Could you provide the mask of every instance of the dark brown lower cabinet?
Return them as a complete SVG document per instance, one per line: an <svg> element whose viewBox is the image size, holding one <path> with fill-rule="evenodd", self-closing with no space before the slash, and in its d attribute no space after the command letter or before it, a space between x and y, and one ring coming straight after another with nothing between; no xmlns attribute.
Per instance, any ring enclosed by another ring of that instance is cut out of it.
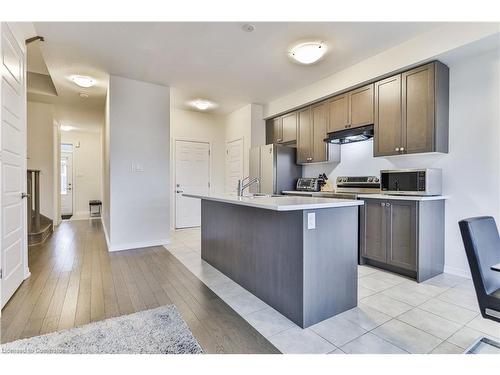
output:
<svg viewBox="0 0 500 375"><path fill-rule="evenodd" d="M395 272L414 278L419 282L426 280L443 272L444 262L444 200L417 200L373 199L364 199L365 205L361 207L360 222L360 264L368 264Z"/></svg>

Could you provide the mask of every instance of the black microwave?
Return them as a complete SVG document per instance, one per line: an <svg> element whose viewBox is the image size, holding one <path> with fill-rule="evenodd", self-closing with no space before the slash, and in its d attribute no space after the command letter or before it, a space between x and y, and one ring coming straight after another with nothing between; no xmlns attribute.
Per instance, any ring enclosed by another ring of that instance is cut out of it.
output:
<svg viewBox="0 0 500 375"><path fill-rule="evenodd" d="M390 170L384 170L380 171L381 177L381 189L383 194L414 195L425 196L440 195L442 192L442 173L440 169L426 168L428 169L412 169Z"/></svg>

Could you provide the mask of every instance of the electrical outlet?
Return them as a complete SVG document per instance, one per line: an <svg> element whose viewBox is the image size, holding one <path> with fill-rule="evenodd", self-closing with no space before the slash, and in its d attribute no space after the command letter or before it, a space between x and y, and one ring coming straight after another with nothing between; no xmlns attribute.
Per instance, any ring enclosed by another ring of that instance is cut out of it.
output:
<svg viewBox="0 0 500 375"><path fill-rule="evenodd" d="M313 212L307 214L307 229L315 229L316 225L315 224L315 213Z"/></svg>

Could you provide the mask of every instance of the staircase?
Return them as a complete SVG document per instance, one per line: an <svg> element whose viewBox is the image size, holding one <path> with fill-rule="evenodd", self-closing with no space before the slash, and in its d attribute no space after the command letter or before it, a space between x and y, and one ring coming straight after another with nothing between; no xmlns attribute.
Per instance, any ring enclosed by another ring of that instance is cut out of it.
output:
<svg viewBox="0 0 500 375"><path fill-rule="evenodd" d="M40 170L34 170L28 169L27 174L28 204L27 203L28 233L28 245L30 246L39 244L44 242L47 237L49 237L53 230L53 221L40 213Z"/></svg>

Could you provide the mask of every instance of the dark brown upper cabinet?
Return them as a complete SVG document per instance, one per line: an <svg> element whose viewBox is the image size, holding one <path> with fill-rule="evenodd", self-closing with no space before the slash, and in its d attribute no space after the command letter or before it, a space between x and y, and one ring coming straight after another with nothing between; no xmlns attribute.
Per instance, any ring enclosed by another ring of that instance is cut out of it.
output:
<svg viewBox="0 0 500 375"><path fill-rule="evenodd" d="M353 128L373 124L374 116L374 85L371 84L352 91L349 94L349 128Z"/></svg>
<svg viewBox="0 0 500 375"><path fill-rule="evenodd" d="M349 125L349 99L348 92L330 99L329 104L329 112L328 133L346 129L345 128Z"/></svg>
<svg viewBox="0 0 500 375"><path fill-rule="evenodd" d="M323 162L328 161L328 144L323 140L327 137L328 115L328 104L324 102L311 107L311 112L313 133L312 138L312 154L313 162Z"/></svg>
<svg viewBox="0 0 500 375"><path fill-rule="evenodd" d="M293 112L288 114L268 120L268 124L267 126L270 131L267 135L267 143L282 144L292 144L296 142L297 138L297 123L298 119L297 112Z"/></svg>
<svg viewBox="0 0 500 375"><path fill-rule="evenodd" d="M282 142L282 121L281 117L279 117L271 120L272 124L272 143L278 143Z"/></svg>
<svg viewBox="0 0 500 375"><path fill-rule="evenodd" d="M401 147L402 137L401 96L401 75L397 75L375 83L375 92L374 145L374 156L382 156L399 154L399 148Z"/></svg>
<svg viewBox="0 0 500 375"><path fill-rule="evenodd" d="M296 142L297 138L297 112L292 112L292 113L282 116L282 139L281 143L287 143Z"/></svg>
<svg viewBox="0 0 500 375"><path fill-rule="evenodd" d="M448 68L440 62L433 62L375 83L375 117L374 156L383 156L413 153L437 152L448 153L448 117L449 95L449 75Z"/></svg>
<svg viewBox="0 0 500 375"><path fill-rule="evenodd" d="M297 164L304 164L309 163L313 161L312 142L312 134L311 107L306 107L308 108L298 111L297 152Z"/></svg>
<svg viewBox="0 0 500 375"><path fill-rule="evenodd" d="M346 129L347 128L353 128L373 124L374 112L374 93L373 84L371 84L357 89L335 97L329 100L329 117L328 132L333 132Z"/></svg>

